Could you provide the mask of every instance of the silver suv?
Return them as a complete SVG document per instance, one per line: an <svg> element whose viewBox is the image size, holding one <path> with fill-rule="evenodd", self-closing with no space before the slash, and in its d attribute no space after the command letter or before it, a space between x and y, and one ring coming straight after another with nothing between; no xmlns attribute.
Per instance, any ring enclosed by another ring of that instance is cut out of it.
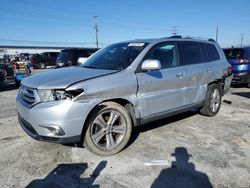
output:
<svg viewBox="0 0 250 188"><path fill-rule="evenodd" d="M217 43L212 40L205 40L175 37L150 40L135 40L109 45L88 58L82 66L65 68L50 71L28 77L22 81L16 100L18 115L20 124L26 133L35 139L45 141L60 143L81 143L92 152L99 155L112 155L122 150L128 142L131 136L133 126L141 125L174 114L189 110L194 107L199 109L202 114L209 116L213 116L217 114L220 108L222 95L229 89L231 81L231 67L228 63L222 50Z"/></svg>

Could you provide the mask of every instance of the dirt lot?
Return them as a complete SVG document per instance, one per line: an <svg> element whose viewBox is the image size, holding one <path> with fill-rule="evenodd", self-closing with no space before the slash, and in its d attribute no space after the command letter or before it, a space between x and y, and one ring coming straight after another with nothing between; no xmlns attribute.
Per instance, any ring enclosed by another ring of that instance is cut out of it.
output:
<svg viewBox="0 0 250 188"><path fill-rule="evenodd" d="M15 108L15 97L18 90L12 85L0 89L0 187L58 187L141 187L212 187L250 187L250 89L242 87L231 88L228 94L222 99L232 101L231 105L224 102L218 115L212 118L203 116L196 112L190 112L171 117L136 128L129 146L119 154L109 157L101 157L93 155L83 148L35 141L24 133L17 121L17 114Z"/></svg>

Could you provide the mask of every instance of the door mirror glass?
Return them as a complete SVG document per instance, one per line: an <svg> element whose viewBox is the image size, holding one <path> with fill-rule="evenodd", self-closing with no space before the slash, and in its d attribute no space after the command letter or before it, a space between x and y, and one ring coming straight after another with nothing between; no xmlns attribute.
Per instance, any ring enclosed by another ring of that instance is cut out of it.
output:
<svg viewBox="0 0 250 188"><path fill-rule="evenodd" d="M147 71L160 70L161 68L161 64L159 60L155 59L148 59L144 61L143 62L141 68L143 71Z"/></svg>

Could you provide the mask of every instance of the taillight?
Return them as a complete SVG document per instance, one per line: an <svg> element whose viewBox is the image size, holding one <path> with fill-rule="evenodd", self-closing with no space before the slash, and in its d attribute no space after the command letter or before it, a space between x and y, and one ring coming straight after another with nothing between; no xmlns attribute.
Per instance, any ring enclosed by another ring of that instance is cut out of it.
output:
<svg viewBox="0 0 250 188"><path fill-rule="evenodd" d="M229 75L233 74L232 73L232 66L230 66L227 68L228 74Z"/></svg>

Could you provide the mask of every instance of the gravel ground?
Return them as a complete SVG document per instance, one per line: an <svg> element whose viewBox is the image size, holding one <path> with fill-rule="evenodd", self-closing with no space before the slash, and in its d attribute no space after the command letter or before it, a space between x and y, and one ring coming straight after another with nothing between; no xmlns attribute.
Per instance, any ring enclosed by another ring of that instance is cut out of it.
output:
<svg viewBox="0 0 250 188"><path fill-rule="evenodd" d="M196 112L189 112L155 122L136 128L130 143L128 147L117 155L106 157L97 156L80 147L66 146L35 141L24 133L18 123L15 107L15 97L18 89L10 85L4 88L0 87L0 187L54 187L58 188L81 187L137 187L141 188L152 187L233 187L250 187L250 89L242 87L233 87L223 98L224 102L218 115L212 118L203 116Z"/></svg>

